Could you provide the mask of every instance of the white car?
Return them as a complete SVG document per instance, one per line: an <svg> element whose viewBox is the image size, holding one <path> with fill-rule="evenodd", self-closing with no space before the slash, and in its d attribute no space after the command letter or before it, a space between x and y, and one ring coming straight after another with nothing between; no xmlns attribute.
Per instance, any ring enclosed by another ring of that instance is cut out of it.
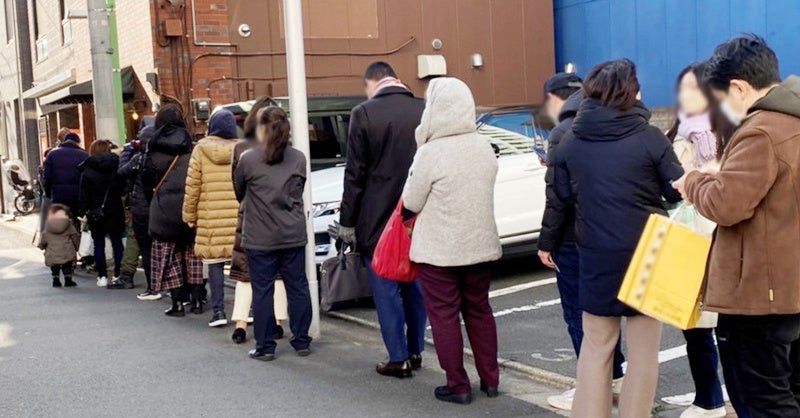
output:
<svg viewBox="0 0 800 418"><path fill-rule="evenodd" d="M490 125L480 125L479 132L487 136L498 152L498 162L499 168L495 188L495 213L497 226L505 256L535 252L545 206L545 168L534 151L534 140L518 133ZM317 259L317 264L334 255L335 250L327 233L328 226L338 219L343 190L344 166L339 166L312 172L311 179Z"/></svg>

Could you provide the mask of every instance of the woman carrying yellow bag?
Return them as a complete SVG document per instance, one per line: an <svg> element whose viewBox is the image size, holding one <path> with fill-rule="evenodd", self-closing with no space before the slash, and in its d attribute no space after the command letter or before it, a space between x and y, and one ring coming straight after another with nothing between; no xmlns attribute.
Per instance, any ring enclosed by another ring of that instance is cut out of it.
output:
<svg viewBox="0 0 800 418"><path fill-rule="evenodd" d="M705 65L701 63L695 63L687 67L679 74L676 88L678 104L675 125L665 134L673 142L673 146L684 167L690 169L716 166L725 136L729 134L734 128L713 104L714 100L707 86L701 84ZM719 376L717 371L719 362L717 350L713 336L713 329L716 325L716 315L711 313L703 313L697 328L684 330L689 364L696 391L693 404L681 414L680 418L711 417L723 418L726 414L725 405ZM698 214L692 206L681 205L673 214L672 218L696 232L710 237L716 225L712 222Z"/></svg>

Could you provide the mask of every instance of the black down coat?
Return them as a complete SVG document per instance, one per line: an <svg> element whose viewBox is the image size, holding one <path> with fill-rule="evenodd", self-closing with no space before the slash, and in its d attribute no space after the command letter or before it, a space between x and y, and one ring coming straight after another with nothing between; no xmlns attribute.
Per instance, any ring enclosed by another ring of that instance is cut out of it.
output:
<svg viewBox="0 0 800 418"><path fill-rule="evenodd" d="M172 242L185 245L194 242L195 231L182 221L182 210L187 172L193 146L191 138L178 114L173 117L167 117L165 122L159 124L161 118L157 119L156 132L153 138L148 143L141 174L141 182L146 199L150 201L149 222L149 230L151 238L166 242ZM163 183L158 191L154 190L163 178ZM168 170L174 159L174 168Z"/></svg>
<svg viewBox="0 0 800 418"><path fill-rule="evenodd" d="M98 153L86 159L79 167L82 172L80 183L79 206L79 215L85 215L90 211L102 207L104 216L102 221L98 223L89 220L89 228L93 231L102 231L106 233L122 233L125 229L125 218L122 200L125 190L125 180L116 175L120 157L112 153Z"/></svg>
<svg viewBox="0 0 800 418"><path fill-rule="evenodd" d="M563 201L556 195L554 182L555 172L554 163L557 159L558 148L564 136L571 133L574 120L584 96L581 90L568 97L559 114L559 123L550 133L548 140L548 167L545 175L546 187L546 204L542 222L542 228L537 246L541 251L555 252L560 245L575 245L575 234L574 229L575 219L574 208L572 204Z"/></svg>
<svg viewBox="0 0 800 418"><path fill-rule="evenodd" d="M132 183L132 187L128 197L128 204L133 216L140 219L147 219L149 216L150 204L142 184L141 174L142 168L145 158L145 151L150 140L155 133L155 127L147 126L140 131L137 137L140 145L138 150L134 148L132 144L128 144L123 152L117 174L130 183Z"/></svg>
<svg viewBox="0 0 800 418"><path fill-rule="evenodd" d="M594 315L605 316L634 315L638 313L617 300L618 291L648 217L653 213L667 215L663 198L674 203L681 200L680 194L672 188L671 182L681 177L683 170L669 142L661 131L649 124L650 113L640 101L626 112L603 106L597 99L586 99L582 103L573 124L572 134L564 137L557 154L555 181L557 197L576 203L576 233L580 264L579 300L580 308Z"/></svg>
<svg viewBox="0 0 800 418"><path fill-rule="evenodd" d="M363 255L371 256L381 233L400 197L416 150L415 129L419 124L425 104L421 99L415 98L411 92L401 87L388 86L382 89L371 99L360 104L352 110L349 128L343 199L341 204L340 221L343 226L356 228L357 250Z"/></svg>

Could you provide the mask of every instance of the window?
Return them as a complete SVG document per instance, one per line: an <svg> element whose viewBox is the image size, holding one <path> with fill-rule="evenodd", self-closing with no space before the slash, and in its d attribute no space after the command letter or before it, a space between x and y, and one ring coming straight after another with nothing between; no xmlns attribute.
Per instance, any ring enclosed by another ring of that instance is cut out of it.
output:
<svg viewBox="0 0 800 418"><path fill-rule="evenodd" d="M6 39L9 43L14 37L14 16L13 0L4 0L5 25L6 35Z"/></svg>
<svg viewBox="0 0 800 418"><path fill-rule="evenodd" d="M66 45L72 43L72 33L71 22L68 18L67 13L65 2L67 0L59 0L59 14L61 21L61 25L62 45Z"/></svg>

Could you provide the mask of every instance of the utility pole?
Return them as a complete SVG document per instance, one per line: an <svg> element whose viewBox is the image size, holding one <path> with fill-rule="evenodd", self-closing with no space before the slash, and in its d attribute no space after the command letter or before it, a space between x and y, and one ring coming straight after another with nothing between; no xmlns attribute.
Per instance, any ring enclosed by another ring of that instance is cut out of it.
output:
<svg viewBox="0 0 800 418"><path fill-rule="evenodd" d="M112 52L113 85L114 89L113 95L115 102L115 111L118 123L119 137L120 146L124 146L127 134L125 127L125 116L123 104L122 90L121 71L119 57L119 52L115 0L107 0L109 29L109 39Z"/></svg>
<svg viewBox="0 0 800 418"><path fill-rule="evenodd" d="M308 125L307 96L302 9L300 0L283 0L288 86L290 105L291 133L293 146L304 154L307 160L307 180L303 196L307 235L308 241L305 252L306 271L312 303L312 321L310 332L311 338L319 338L320 334L319 319L319 310L318 283L315 259L315 245L311 205L312 201L310 177L310 149Z"/></svg>
<svg viewBox="0 0 800 418"><path fill-rule="evenodd" d="M36 172L40 159L40 152L37 131L36 99L23 99L23 92L33 87L33 77L28 6L27 0L14 0L13 7L15 19L13 19L13 28L16 35L14 40L17 58L18 100L18 124L17 134L19 147L18 152L19 157L25 164L31 178L35 178Z"/></svg>
<svg viewBox="0 0 800 418"><path fill-rule="evenodd" d="M106 0L87 0L89 29L93 79L92 83L95 117L96 138L101 139L106 139L120 143L125 139L119 135L122 131L120 125L123 120L118 118L117 106L118 100L121 108L121 80L119 100L115 97L115 85L114 56L117 48L112 43L110 26L112 20L110 10ZM117 69L116 78L120 77L119 70Z"/></svg>

